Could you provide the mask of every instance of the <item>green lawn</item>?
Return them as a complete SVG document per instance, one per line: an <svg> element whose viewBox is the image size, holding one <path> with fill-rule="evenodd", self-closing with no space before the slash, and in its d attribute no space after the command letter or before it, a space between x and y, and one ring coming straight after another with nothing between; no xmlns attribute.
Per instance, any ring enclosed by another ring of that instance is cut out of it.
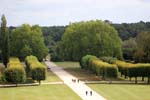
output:
<svg viewBox="0 0 150 100"><path fill-rule="evenodd" d="M128 84L129 85L125 84L124 85L114 84L88 84L88 86L92 88L108 100L150 100L150 85L134 85L136 84L132 85Z"/></svg>
<svg viewBox="0 0 150 100"><path fill-rule="evenodd" d="M61 67L65 69L63 70L65 70L75 76L79 79L85 81L85 80L92 81L98 81L101 79L99 78L94 74L88 71L86 71L80 68L80 66L78 62L56 62L54 63Z"/></svg>
<svg viewBox="0 0 150 100"><path fill-rule="evenodd" d="M58 84L60 85L48 85L34 86L24 87L20 87L4 88L0 88L0 100L81 100L81 98L77 95L69 88L65 85L61 84L63 85Z"/></svg>
<svg viewBox="0 0 150 100"><path fill-rule="evenodd" d="M55 76L57 75L52 72L53 71L47 70L47 75L46 80L42 81L43 82L61 82L62 80L57 76Z"/></svg>

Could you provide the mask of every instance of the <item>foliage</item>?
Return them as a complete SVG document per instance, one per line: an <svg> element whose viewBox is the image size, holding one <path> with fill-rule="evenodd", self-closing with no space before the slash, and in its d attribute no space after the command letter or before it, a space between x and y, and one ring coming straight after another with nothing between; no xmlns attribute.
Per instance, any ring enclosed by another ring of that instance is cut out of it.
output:
<svg viewBox="0 0 150 100"><path fill-rule="evenodd" d="M26 79L26 75L25 70L23 66L19 60L18 58L11 58L9 61L8 66L7 64L8 68L6 68L4 72L4 76L6 80L7 81L11 83L13 83L17 85L19 83L21 83L25 81Z"/></svg>
<svg viewBox="0 0 150 100"><path fill-rule="evenodd" d="M112 77L116 78L118 75L118 69L116 65L114 64L109 64L100 60L94 56L90 55L85 55L87 56L82 57L81 66L81 68L84 68L89 70L92 71L98 75L103 77L105 80L105 77Z"/></svg>
<svg viewBox="0 0 150 100"><path fill-rule="evenodd" d="M35 26L31 26L27 24L23 24L23 25L17 28L12 30L11 37L10 42L11 40L11 56L16 56L20 58L22 60L27 56L32 54L33 55L37 56L38 59L41 60L48 54L48 50L45 45L44 42L44 40L40 27L36 25Z"/></svg>
<svg viewBox="0 0 150 100"><path fill-rule="evenodd" d="M117 58L111 57L100 57L101 60L110 64L114 64L116 62Z"/></svg>
<svg viewBox="0 0 150 100"><path fill-rule="evenodd" d="M135 52L137 49L137 44L135 38L131 38L128 40L123 41L123 55L124 59L126 59L133 60Z"/></svg>
<svg viewBox="0 0 150 100"><path fill-rule="evenodd" d="M37 60L36 56L35 56L29 55L31 56L27 56L25 59L25 62L27 66L27 72L30 73L33 80L37 80L39 83L40 85L41 81L41 80L45 80L46 78L46 66L41 63Z"/></svg>
<svg viewBox="0 0 150 100"><path fill-rule="evenodd" d="M99 20L95 20L97 21L90 21L84 22L72 23L67 27L65 32L62 38L62 41L58 43L58 53L61 57L62 59L66 60L70 60L79 61L83 55L89 54L99 56L112 56L116 57L120 59L122 58L121 43L121 42L120 38L119 38L116 30L108 24L103 22Z"/></svg>
<svg viewBox="0 0 150 100"><path fill-rule="evenodd" d="M134 38L140 33L146 31L150 31L150 22L146 22L140 21L141 22L133 23L129 23L115 24L111 24L118 32L119 36L123 41L126 40L131 39L129 38Z"/></svg>
<svg viewBox="0 0 150 100"><path fill-rule="evenodd" d="M90 59L97 58L96 56L91 55L87 55L83 57L82 58L80 62L81 68L88 69L88 67Z"/></svg>
<svg viewBox="0 0 150 100"><path fill-rule="evenodd" d="M122 75L125 75L125 78L127 76L131 78L134 77L135 77L135 81L137 84L137 77L148 77L148 83L150 83L150 64L148 63L136 63L138 64L127 63L123 61L116 61L116 63L118 67L118 68Z"/></svg>
<svg viewBox="0 0 150 100"><path fill-rule="evenodd" d="M135 54L135 60L139 62L150 62L150 47L149 42L150 44L150 32L143 32L137 35L139 36L136 37L137 45L137 50Z"/></svg>
<svg viewBox="0 0 150 100"><path fill-rule="evenodd" d="M9 35L8 30L6 25L7 25L6 19L4 14L3 16L2 14L1 21L2 21L1 24L0 37L1 37L0 40L0 44L2 55L2 59L3 63L5 66L6 68L7 66L7 65L9 58Z"/></svg>

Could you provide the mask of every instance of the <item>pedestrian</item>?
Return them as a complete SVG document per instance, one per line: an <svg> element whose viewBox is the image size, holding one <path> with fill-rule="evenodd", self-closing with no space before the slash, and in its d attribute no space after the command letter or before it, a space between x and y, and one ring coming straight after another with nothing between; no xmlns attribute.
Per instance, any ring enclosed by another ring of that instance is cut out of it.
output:
<svg viewBox="0 0 150 100"><path fill-rule="evenodd" d="M78 78L78 82L79 84L79 80Z"/></svg>
<svg viewBox="0 0 150 100"><path fill-rule="evenodd" d="M90 91L90 95L92 96L92 91Z"/></svg>
<svg viewBox="0 0 150 100"><path fill-rule="evenodd" d="M76 79L74 79L74 80L76 84Z"/></svg>
<svg viewBox="0 0 150 100"><path fill-rule="evenodd" d="M88 91L86 91L86 97L88 95Z"/></svg>

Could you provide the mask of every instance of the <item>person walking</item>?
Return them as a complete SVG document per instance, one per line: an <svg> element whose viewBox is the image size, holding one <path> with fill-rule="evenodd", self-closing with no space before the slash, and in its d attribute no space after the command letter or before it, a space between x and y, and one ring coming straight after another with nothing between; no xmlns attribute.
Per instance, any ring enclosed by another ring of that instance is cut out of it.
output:
<svg viewBox="0 0 150 100"><path fill-rule="evenodd" d="M86 91L86 97L88 95L88 91Z"/></svg>
<svg viewBox="0 0 150 100"><path fill-rule="evenodd" d="M90 95L92 96L92 91L90 91Z"/></svg>

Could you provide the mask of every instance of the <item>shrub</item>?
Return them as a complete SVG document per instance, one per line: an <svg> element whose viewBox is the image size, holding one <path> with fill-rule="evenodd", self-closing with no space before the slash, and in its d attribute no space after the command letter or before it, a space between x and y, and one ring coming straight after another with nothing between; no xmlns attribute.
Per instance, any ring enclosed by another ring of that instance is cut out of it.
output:
<svg viewBox="0 0 150 100"><path fill-rule="evenodd" d="M81 68L88 69L89 61L90 59L97 58L96 56L91 55L87 55L83 57L82 57L81 61L80 65L81 63Z"/></svg>
<svg viewBox="0 0 150 100"><path fill-rule="evenodd" d="M7 81L11 83L13 83L17 85L19 83L21 83L25 81L26 79L26 75L23 65L20 63L18 58L10 58L9 62L11 63L8 63L7 68L6 70L5 68L4 75L4 76L6 80Z"/></svg>
<svg viewBox="0 0 150 100"><path fill-rule="evenodd" d="M108 77L112 77L116 78L118 74L118 70L116 65L110 64L107 63L100 60L94 60L93 63L93 65L91 66L95 67L96 71L97 74L102 76L103 78Z"/></svg>
<svg viewBox="0 0 150 100"><path fill-rule="evenodd" d="M39 85L41 80L45 80L46 78L46 67L42 64L38 62L35 62L31 64L32 74L32 78L33 80L37 80L39 83Z"/></svg>
<svg viewBox="0 0 150 100"><path fill-rule="evenodd" d="M94 72L95 74L96 72L96 75L104 77L102 78L108 77L112 77L116 78L118 74L118 70L117 66L113 64L109 64L105 62L104 62L96 57L97 56L87 55L83 57L82 56L81 64L82 68L90 70Z"/></svg>
<svg viewBox="0 0 150 100"><path fill-rule="evenodd" d="M25 60L27 66L27 70L30 75L34 81L35 80L38 81L40 85L41 80L45 80L46 78L46 66L39 62L36 57L31 55L32 56L27 56Z"/></svg>

